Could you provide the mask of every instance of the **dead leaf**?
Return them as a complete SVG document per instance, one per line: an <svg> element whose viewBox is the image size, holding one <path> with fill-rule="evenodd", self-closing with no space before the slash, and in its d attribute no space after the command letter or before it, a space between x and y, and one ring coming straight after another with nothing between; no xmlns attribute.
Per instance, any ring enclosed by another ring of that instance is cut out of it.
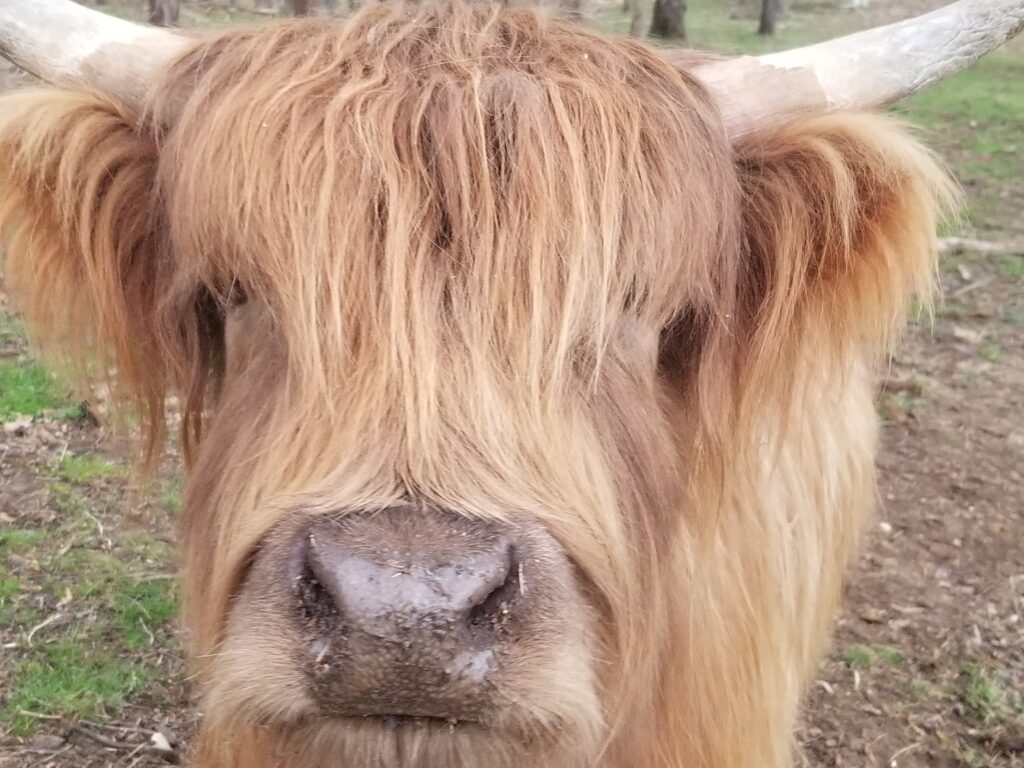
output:
<svg viewBox="0 0 1024 768"><path fill-rule="evenodd" d="M972 344L977 344L981 342L985 335L983 331L978 331L962 327L954 326L952 333L954 338Z"/></svg>
<svg viewBox="0 0 1024 768"><path fill-rule="evenodd" d="M880 609L869 607L863 607L856 614L864 621L873 624L882 624L885 620L885 612Z"/></svg>

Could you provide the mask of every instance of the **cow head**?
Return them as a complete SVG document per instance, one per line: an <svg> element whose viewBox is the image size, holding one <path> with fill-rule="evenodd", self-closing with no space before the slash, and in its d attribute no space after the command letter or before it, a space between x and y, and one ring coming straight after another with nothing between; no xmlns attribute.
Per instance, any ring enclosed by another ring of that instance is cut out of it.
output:
<svg viewBox="0 0 1024 768"><path fill-rule="evenodd" d="M832 88L848 54L792 52L775 61L714 61L609 39L531 11L460 6L372 7L341 24L303 21L185 42L56 4L47 28L72 36L58 57L12 2L0 26L18 31L8 53L66 87L5 96L0 124L0 223L8 234L6 281L47 346L114 372L118 392L144 416L151 450L160 445L168 395L177 397L189 476L183 522L188 622L206 704L197 764L205 768L420 768L785 766L799 692L820 653L835 606L842 568L873 495L871 374L914 296L928 297L937 214L952 198L951 185L926 152L881 118L808 114L889 100L924 80L906 74L851 102ZM749 98L735 87L736 77L793 84L786 109ZM90 45L73 42L88 23Z"/></svg>

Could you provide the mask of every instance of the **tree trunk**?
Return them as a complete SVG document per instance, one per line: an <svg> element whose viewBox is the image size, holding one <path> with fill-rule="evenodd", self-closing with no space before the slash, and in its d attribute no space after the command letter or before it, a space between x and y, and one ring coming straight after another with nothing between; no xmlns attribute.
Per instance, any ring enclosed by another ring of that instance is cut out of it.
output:
<svg viewBox="0 0 1024 768"><path fill-rule="evenodd" d="M558 5L565 14L567 18L578 21L583 18L583 0L559 0Z"/></svg>
<svg viewBox="0 0 1024 768"><path fill-rule="evenodd" d="M630 35L635 38L642 39L646 37L651 27L652 7L654 0L631 0L631 18Z"/></svg>
<svg viewBox="0 0 1024 768"><path fill-rule="evenodd" d="M149 0L149 23L154 25L166 27L177 26L179 15L179 0Z"/></svg>
<svg viewBox="0 0 1024 768"><path fill-rule="evenodd" d="M311 3L310 0L291 0L292 9L295 16L309 16L310 8Z"/></svg>
<svg viewBox="0 0 1024 768"><path fill-rule="evenodd" d="M780 10L780 0L762 0L762 4L758 34L766 36L775 34L777 17Z"/></svg>
<svg viewBox="0 0 1024 768"><path fill-rule="evenodd" d="M685 15L687 8L687 0L655 0L654 4L650 32L654 37L686 39L685 24Z"/></svg>

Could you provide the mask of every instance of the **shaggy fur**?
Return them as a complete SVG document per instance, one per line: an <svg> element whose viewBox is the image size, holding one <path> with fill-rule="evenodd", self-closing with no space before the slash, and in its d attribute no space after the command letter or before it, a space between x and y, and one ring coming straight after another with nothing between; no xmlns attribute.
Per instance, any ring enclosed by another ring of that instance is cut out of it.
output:
<svg viewBox="0 0 1024 768"><path fill-rule="evenodd" d="M843 569L873 500L873 371L902 325L912 297L930 296L937 215L953 198L949 181L921 148L883 118L850 115L798 122L730 146L712 103L696 81L636 42L617 41L523 10L449 5L367 8L341 25L307 20L201 40L155 82L143 115L96 95L52 89L21 92L0 101L0 224L9 238L5 279L43 345L117 371L118 392L144 412L151 448L160 443L166 395L180 396L189 473L184 519L189 624L204 691L232 691L230 700L211 695L197 763L204 768L584 768L784 768L800 694L827 640ZM243 590L246 564L263 537L296 505L337 510L381 507L418 500L484 519L524 512L542 521L573 558L594 615L587 677L518 680L533 731L385 733L318 720L303 702L298 671L240 627L251 617L232 598Z"/></svg>

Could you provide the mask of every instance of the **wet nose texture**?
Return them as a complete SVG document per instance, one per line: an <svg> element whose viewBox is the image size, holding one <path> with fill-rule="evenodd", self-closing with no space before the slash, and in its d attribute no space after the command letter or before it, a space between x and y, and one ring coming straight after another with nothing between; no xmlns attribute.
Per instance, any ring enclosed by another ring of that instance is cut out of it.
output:
<svg viewBox="0 0 1024 768"><path fill-rule="evenodd" d="M325 711L344 716L478 720L494 701L494 670L514 655L517 639L530 632L536 617L524 581L528 573L540 583L546 558L538 556L536 539L511 526L483 523L435 509L399 507L374 513L314 518L293 537L287 562L288 577L297 598L295 619L300 625L305 645L302 651L315 697Z"/></svg>

